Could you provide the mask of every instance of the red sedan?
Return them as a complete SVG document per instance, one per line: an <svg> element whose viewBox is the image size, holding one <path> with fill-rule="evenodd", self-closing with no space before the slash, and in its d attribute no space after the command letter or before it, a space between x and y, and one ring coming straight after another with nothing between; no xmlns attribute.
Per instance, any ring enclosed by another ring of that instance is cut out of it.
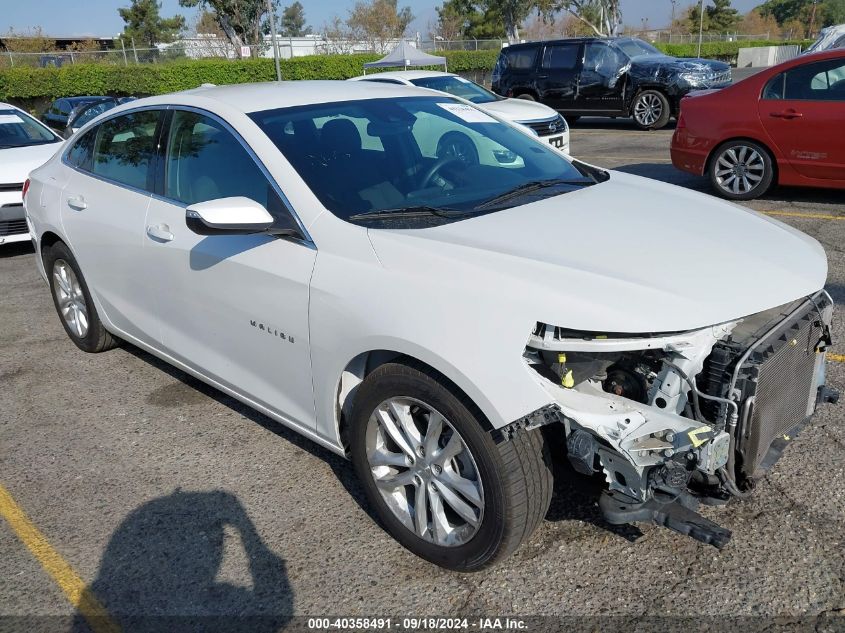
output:
<svg viewBox="0 0 845 633"><path fill-rule="evenodd" d="M718 195L735 200L749 200L764 194L774 184L845 189L845 50L839 49L799 57L765 70L725 89L693 93L682 100L681 109L671 147L672 162L677 168L699 175L708 175Z"/></svg>

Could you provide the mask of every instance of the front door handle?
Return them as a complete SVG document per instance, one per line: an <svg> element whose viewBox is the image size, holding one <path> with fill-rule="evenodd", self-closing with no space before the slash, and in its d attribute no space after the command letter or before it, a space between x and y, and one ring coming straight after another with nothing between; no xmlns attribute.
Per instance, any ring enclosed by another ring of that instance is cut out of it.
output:
<svg viewBox="0 0 845 633"><path fill-rule="evenodd" d="M88 205L85 201L82 195L72 196L67 198L67 202L68 206L76 210L80 211L86 209Z"/></svg>
<svg viewBox="0 0 845 633"><path fill-rule="evenodd" d="M802 118L803 114L792 109L784 111L778 112L774 112L770 113L770 116L776 118L780 118L789 120L793 119Z"/></svg>
<svg viewBox="0 0 845 633"><path fill-rule="evenodd" d="M168 224L159 224L157 225L151 225L147 227L146 232L151 239L162 242L169 242L173 240L174 236L172 232L170 232Z"/></svg>

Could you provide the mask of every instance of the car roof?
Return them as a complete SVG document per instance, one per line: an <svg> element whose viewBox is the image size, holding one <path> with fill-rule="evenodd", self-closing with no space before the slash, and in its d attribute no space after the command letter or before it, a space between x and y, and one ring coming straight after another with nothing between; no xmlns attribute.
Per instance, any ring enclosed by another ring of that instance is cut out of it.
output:
<svg viewBox="0 0 845 633"><path fill-rule="evenodd" d="M93 100L98 99L107 98L101 95L96 96L88 95L81 95L83 96L65 97L63 98L70 102L74 103Z"/></svg>
<svg viewBox="0 0 845 633"><path fill-rule="evenodd" d="M516 49L536 47L550 44L563 43L583 43L595 41L621 41L625 40L640 39L633 37L583 37L563 38L530 42L510 45L502 49L503 54L511 49Z"/></svg>
<svg viewBox="0 0 845 633"><path fill-rule="evenodd" d="M248 113L294 106L384 98L394 98L415 96L432 97L432 91L411 86L386 83L327 80L315 81L304 80L300 81L267 82L216 86L207 84L191 90L140 99L123 104L110 111L115 113L148 105L181 105L208 106L215 102Z"/></svg>
<svg viewBox="0 0 845 633"><path fill-rule="evenodd" d="M419 70L404 70L402 71L391 71L374 73L367 75L362 75L353 79L358 80L381 79L381 78L388 79L392 78L410 81L417 79L436 77L445 77L456 76L455 74L441 71Z"/></svg>

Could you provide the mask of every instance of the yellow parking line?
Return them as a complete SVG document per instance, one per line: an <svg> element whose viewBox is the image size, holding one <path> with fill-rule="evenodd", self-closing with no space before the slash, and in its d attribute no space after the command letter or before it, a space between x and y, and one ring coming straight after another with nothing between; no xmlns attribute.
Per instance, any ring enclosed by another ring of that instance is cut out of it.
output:
<svg viewBox="0 0 845 633"><path fill-rule="evenodd" d="M816 219L845 220L845 216L839 216L828 214L805 212L774 211L761 211L761 213L774 216L793 217L799 218Z"/></svg>
<svg viewBox="0 0 845 633"><path fill-rule="evenodd" d="M826 357L827 360L834 362L845 362L845 355L839 354L834 354L828 353Z"/></svg>
<svg viewBox="0 0 845 633"><path fill-rule="evenodd" d="M2 484L0 484L0 514L7 522L23 543L62 590L70 602L83 616L94 633L119 633L120 628L74 570L49 543L20 507Z"/></svg>

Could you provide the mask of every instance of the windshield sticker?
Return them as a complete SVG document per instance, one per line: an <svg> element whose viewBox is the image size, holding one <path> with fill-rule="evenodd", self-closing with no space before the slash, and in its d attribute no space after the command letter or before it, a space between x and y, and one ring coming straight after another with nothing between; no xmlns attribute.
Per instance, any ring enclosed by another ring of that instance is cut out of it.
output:
<svg viewBox="0 0 845 633"><path fill-rule="evenodd" d="M22 119L16 114L7 114L5 115L0 115L0 125L5 124L18 124L23 123L23 119Z"/></svg>
<svg viewBox="0 0 845 633"><path fill-rule="evenodd" d="M437 105L466 122L471 123L499 123L496 119L477 109L467 105L456 103L438 103Z"/></svg>

